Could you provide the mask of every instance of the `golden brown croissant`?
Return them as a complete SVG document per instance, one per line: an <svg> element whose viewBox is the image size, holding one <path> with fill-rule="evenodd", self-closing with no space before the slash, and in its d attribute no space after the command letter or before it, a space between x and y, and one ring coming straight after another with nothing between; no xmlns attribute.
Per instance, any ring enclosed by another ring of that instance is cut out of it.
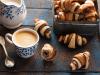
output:
<svg viewBox="0 0 100 75"><path fill-rule="evenodd" d="M98 13L97 13L95 8L91 8L91 10L85 14L85 18L89 21L95 22L98 16Z"/></svg>
<svg viewBox="0 0 100 75"><path fill-rule="evenodd" d="M87 69L89 66L90 57L90 53L88 51L84 51L86 52L76 54L73 58L70 64L71 69L73 70L82 69L80 68L84 69Z"/></svg>
<svg viewBox="0 0 100 75"><path fill-rule="evenodd" d="M65 13L65 21L72 21L74 18L74 14L70 12L66 12L68 13Z"/></svg>
<svg viewBox="0 0 100 75"><path fill-rule="evenodd" d="M98 15L96 9L94 5L94 2L91 0L86 0L85 3L80 6L78 10L79 13L84 13L84 16L85 20L93 22L97 21L96 20Z"/></svg>
<svg viewBox="0 0 100 75"><path fill-rule="evenodd" d="M71 6L69 7L71 12L74 13L76 12L81 5L77 2L75 2L71 3Z"/></svg>
<svg viewBox="0 0 100 75"><path fill-rule="evenodd" d="M35 30L41 34L43 36L44 36L49 39L51 38L51 30L49 25L48 27L48 23L44 20L36 19L34 20L35 24L34 30Z"/></svg>
<svg viewBox="0 0 100 75"><path fill-rule="evenodd" d="M82 4L83 0L61 0L61 8L66 11L72 11L70 10L74 11L77 6L81 6L80 5L81 2Z"/></svg>
<svg viewBox="0 0 100 75"><path fill-rule="evenodd" d="M63 12L59 12L58 15L55 15L55 18L60 21L65 21L66 20L65 13Z"/></svg>
<svg viewBox="0 0 100 75"><path fill-rule="evenodd" d="M84 3L84 0L70 0L71 3L76 2L80 3L80 4Z"/></svg>
<svg viewBox="0 0 100 75"><path fill-rule="evenodd" d="M68 46L68 48L72 48L75 49L77 45L78 46L82 46L86 44L87 44L87 39L83 37L80 37L82 36L75 34L77 33L73 33L71 34L67 34L64 36L61 35L58 39L59 42L62 42Z"/></svg>
<svg viewBox="0 0 100 75"><path fill-rule="evenodd" d="M68 0L61 0L61 8L65 11L69 11L69 8L68 8L70 5L70 1Z"/></svg>
<svg viewBox="0 0 100 75"><path fill-rule="evenodd" d="M54 1L54 6L55 10L56 8L60 8L60 1Z"/></svg>
<svg viewBox="0 0 100 75"><path fill-rule="evenodd" d="M59 12L59 14L54 16L56 17L55 18L59 21L72 21L74 17L73 13L69 12L65 13L63 12Z"/></svg>
<svg viewBox="0 0 100 75"><path fill-rule="evenodd" d="M58 14L58 16L60 12L64 12L63 11L62 9L58 7L58 8L55 9L55 14Z"/></svg>
<svg viewBox="0 0 100 75"><path fill-rule="evenodd" d="M95 22L96 22L97 18L96 20L96 17L92 16L94 17L90 16L92 17L87 18L87 22L88 21L92 22L90 21Z"/></svg>
<svg viewBox="0 0 100 75"><path fill-rule="evenodd" d="M85 13L83 12L89 8L93 7L94 9L95 5L94 7L94 2L91 0L86 0L85 3L80 6L77 12L78 13Z"/></svg>
<svg viewBox="0 0 100 75"><path fill-rule="evenodd" d="M41 55L44 60L49 61L51 61L55 58L56 54L56 50L53 48L54 47L47 43L45 44L44 44L43 48L41 50Z"/></svg>

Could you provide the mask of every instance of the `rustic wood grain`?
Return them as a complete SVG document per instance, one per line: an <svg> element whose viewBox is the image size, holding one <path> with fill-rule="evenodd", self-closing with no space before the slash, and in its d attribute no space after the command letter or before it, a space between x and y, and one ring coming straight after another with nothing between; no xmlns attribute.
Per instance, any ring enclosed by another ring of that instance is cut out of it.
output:
<svg viewBox="0 0 100 75"><path fill-rule="evenodd" d="M81 75L79 74L84 75L100 75L100 73L67 73L55 72L57 73L53 72L52 74L52 72L48 73L44 72L40 73L39 71L39 73L27 72L22 72L14 73L10 73L6 72L5 74L5 72L1 72L0 74L3 75Z"/></svg>
<svg viewBox="0 0 100 75"><path fill-rule="evenodd" d="M42 9L47 8L51 8L52 7L51 4L51 0L24 0L27 7L28 8L44 8Z"/></svg>
<svg viewBox="0 0 100 75"><path fill-rule="evenodd" d="M90 65L88 69L86 70L78 70L74 72L99 72L99 68L94 66L96 65L96 64L94 60L94 56L96 56L95 58L95 60L98 56L95 55L97 54L94 54L94 49L95 47L98 51L99 47L97 44L98 44L98 41L95 41L95 39L93 40L90 41L92 42L87 41L90 43L85 46L81 48L80 47L76 49L72 50L72 49L67 48L67 45L63 45L59 43L57 37L56 39L56 35L52 32L52 39L50 40L45 39L47 38L40 37L39 46L38 44L38 49L35 51L34 56L28 59L25 59L19 58L17 54L16 53L16 49L14 45L10 44L6 41L6 48L9 55L9 56L13 58L16 63L14 68L9 69L4 66L4 61L5 55L2 47L0 47L0 72L72 72L69 66L70 63L74 55L80 52L83 52L87 50L88 51L91 53L90 61ZM55 59L53 62L48 62L42 60L44 59L42 59L40 54L41 50L41 49L45 43L49 43L54 46L55 50L57 51ZM12 33L17 29L13 30L10 31L1 26L0 27L0 34L11 33ZM31 27L29 26L23 26L19 28L28 27L29 27L33 29L32 25ZM1 32L3 31L5 30L5 32Z"/></svg>
<svg viewBox="0 0 100 75"><path fill-rule="evenodd" d="M49 24L50 26L53 25L53 17L52 10L48 9L27 9L27 16L24 22L23 21L23 25L34 25L33 20L33 19L38 18L46 20Z"/></svg>

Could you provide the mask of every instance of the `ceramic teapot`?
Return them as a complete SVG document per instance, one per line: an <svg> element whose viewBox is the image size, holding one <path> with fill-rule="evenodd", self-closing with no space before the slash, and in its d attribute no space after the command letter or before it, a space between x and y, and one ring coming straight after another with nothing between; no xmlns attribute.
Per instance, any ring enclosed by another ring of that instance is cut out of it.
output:
<svg viewBox="0 0 100 75"><path fill-rule="evenodd" d="M10 29L13 29L18 27L22 25L22 23L26 16L27 11L26 10L25 4L23 0L0 0L0 26L2 24L4 26Z"/></svg>

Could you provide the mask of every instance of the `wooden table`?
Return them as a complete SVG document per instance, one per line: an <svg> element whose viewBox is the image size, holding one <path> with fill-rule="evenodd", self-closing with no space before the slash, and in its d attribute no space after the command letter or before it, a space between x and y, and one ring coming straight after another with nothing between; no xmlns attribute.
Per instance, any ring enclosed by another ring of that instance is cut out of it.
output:
<svg viewBox="0 0 100 75"><path fill-rule="evenodd" d="M34 25L33 22L34 17L35 18L39 18L47 20L50 26L51 25L52 27L53 23L53 18L52 9L52 5L50 0L25 0L25 1L27 8L28 13L26 18L24 22L23 21L23 25ZM79 74L81 73L74 73L60 72L0 72L0 75L14 75L12 74L19 75L81 75ZM83 75L100 75L99 73L93 73L89 72L91 73L86 73L82 72L81 74ZM99 4L100 2L100 0L98 0ZM100 8L100 3L99 5Z"/></svg>

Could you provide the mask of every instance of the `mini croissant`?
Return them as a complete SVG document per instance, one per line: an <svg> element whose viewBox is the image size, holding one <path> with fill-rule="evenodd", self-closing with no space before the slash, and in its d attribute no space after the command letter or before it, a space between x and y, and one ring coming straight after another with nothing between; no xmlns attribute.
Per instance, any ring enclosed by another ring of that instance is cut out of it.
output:
<svg viewBox="0 0 100 75"><path fill-rule="evenodd" d="M95 8L94 3L92 0L86 0L85 3L80 6L78 10L78 13L85 13L83 12L89 8ZM91 9L90 10L91 12Z"/></svg>
<svg viewBox="0 0 100 75"><path fill-rule="evenodd" d="M43 36L44 36L49 39L51 38L51 30L49 25L48 27L48 23L44 20L36 19L34 20L35 24L34 30L35 30L41 34Z"/></svg>
<svg viewBox="0 0 100 75"><path fill-rule="evenodd" d="M91 54L87 51L85 52L76 54L73 58L70 64L71 69L73 70L82 69L80 68L84 69L87 69L89 65L90 55Z"/></svg>
<svg viewBox="0 0 100 75"><path fill-rule="evenodd" d="M98 16L98 14L95 7L94 2L91 0L86 0L84 4L81 5L77 11L79 14L82 13L84 13L84 18L88 21L95 22Z"/></svg>
<svg viewBox="0 0 100 75"><path fill-rule="evenodd" d="M75 49L77 45L78 46L82 46L86 44L87 44L87 39L83 37L80 37L82 36L75 34L77 33L73 33L71 34L66 34L65 36L61 35L58 39L59 42L63 42L64 44L68 45L68 48L72 48Z"/></svg>
<svg viewBox="0 0 100 75"><path fill-rule="evenodd" d="M55 17L57 20L64 21L66 20L66 17L64 12L59 12L57 16L56 14Z"/></svg>
<svg viewBox="0 0 100 75"><path fill-rule="evenodd" d="M57 19L59 21L71 21L75 18L74 17L73 13L67 12L68 13L60 12L59 11L58 15L55 15L55 19ZM76 16L75 17L76 19Z"/></svg>
<svg viewBox="0 0 100 75"><path fill-rule="evenodd" d="M53 48L54 47L47 43L45 44L44 44L43 48L41 50L41 55L43 59L47 61L51 61L55 58L56 52L57 51Z"/></svg>

